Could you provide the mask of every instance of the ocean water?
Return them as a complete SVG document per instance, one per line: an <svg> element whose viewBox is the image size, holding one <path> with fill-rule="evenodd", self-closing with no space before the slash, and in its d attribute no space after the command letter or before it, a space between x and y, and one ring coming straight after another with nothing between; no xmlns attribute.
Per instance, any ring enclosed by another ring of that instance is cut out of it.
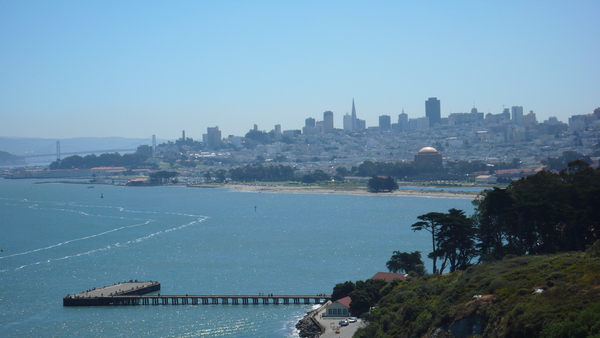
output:
<svg viewBox="0 0 600 338"><path fill-rule="evenodd" d="M37 184L31 180L0 180L0 326L0 336L8 337L298 337L294 325L313 305L190 305L95 307L62 307L62 298L66 295L131 279L161 281L161 294L329 294L336 283L368 279L379 271L386 271L385 264L394 251L421 251L430 272L432 262L425 258L430 249L430 238L427 232L412 232L410 226L423 213L459 208L470 214L473 210L470 199L421 197L262 193L200 188L170 187L137 188L105 185L90 188L85 184Z"/></svg>

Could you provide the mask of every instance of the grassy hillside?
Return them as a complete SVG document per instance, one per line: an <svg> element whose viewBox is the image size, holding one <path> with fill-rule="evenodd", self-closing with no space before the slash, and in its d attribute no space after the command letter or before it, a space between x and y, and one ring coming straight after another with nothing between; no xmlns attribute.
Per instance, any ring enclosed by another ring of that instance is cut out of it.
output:
<svg viewBox="0 0 600 338"><path fill-rule="evenodd" d="M547 255L508 257L501 261L473 266L464 271L438 276L429 275L414 281L402 282L389 292L380 302L380 306L373 310L366 317L370 324L356 333L355 337L562 337L600 337L600 240L586 252L566 253Z"/></svg>

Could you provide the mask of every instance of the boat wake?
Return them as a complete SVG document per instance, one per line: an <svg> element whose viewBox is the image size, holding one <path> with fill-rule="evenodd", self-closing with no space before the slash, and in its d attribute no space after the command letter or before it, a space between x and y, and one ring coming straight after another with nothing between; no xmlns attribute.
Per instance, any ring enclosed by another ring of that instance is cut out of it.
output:
<svg viewBox="0 0 600 338"><path fill-rule="evenodd" d="M43 261L39 261L34 263L26 264L14 269L16 271L20 270L24 268L52 262L65 260L67 259L79 257L87 255L91 255L95 253L112 249L124 247L134 243L139 243L152 238L158 236L182 229L202 222L209 217L201 217L194 221L175 227L155 232L139 238L133 239L123 243L118 242L113 244L87 251L58 258L50 259ZM10 255L13 256L30 253L55 247L62 245L66 243L98 236L105 233L100 234L94 235L83 238L68 241L44 248L42 248L18 254ZM9 270L0 270L1 273ZM120 230L120 229L115 229L109 232ZM135 226L143 225L141 223Z"/></svg>

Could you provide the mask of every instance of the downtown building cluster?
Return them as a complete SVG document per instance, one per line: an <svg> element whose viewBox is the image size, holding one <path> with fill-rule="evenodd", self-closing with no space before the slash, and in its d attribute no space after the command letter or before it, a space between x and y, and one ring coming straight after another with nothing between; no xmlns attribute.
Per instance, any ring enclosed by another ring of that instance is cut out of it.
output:
<svg viewBox="0 0 600 338"><path fill-rule="evenodd" d="M447 118L441 116L441 102L436 98L429 98L425 103L425 117L411 118L402 111L393 123L390 116L379 116L379 125L367 127L365 121L359 119L353 99L351 114L343 115L343 128L335 128L332 111L323 112L323 121L308 117L302 130L282 130L280 125L269 131L261 131L256 124L246 136L231 136L221 139L218 127L209 128L203 138L203 146L201 151L184 148L157 149L158 156L162 152L186 152L185 156L211 164L206 170L228 169L250 163L275 163L294 166L299 174L320 170L332 174L339 165L349 169L366 161L381 162L411 162L423 147L433 147L442 154L444 163L462 161L483 161L493 167L495 163L507 163L517 159L521 162L521 174L541 169L543 160L560 157L565 151L572 151L591 156L597 151L600 138L600 108L593 110L589 114L572 116L566 124L553 117L539 123L533 110L526 115L522 106L505 107L499 114L485 114L472 107L470 112L448 114ZM259 141L251 138L252 134L264 137Z"/></svg>

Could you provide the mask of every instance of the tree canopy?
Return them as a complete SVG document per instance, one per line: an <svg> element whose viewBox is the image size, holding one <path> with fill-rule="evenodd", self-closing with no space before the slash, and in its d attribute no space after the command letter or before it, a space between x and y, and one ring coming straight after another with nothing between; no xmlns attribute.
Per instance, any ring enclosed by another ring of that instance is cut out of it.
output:
<svg viewBox="0 0 600 338"><path fill-rule="evenodd" d="M367 186L369 191L376 193L385 191L390 192L398 189L398 185L394 179L389 176L385 178L376 176L373 176L368 182Z"/></svg>

